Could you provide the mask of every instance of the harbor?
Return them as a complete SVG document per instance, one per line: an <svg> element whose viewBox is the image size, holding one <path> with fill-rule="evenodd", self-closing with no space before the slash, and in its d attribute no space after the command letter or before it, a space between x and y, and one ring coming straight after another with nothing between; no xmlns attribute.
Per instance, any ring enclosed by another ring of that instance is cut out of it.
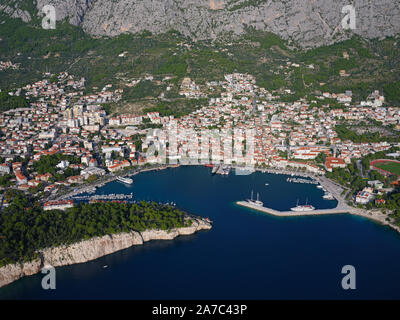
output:
<svg viewBox="0 0 400 320"><path fill-rule="evenodd" d="M78 195L85 193L91 194L95 193L97 189L103 187L109 183L117 180L128 185L133 184L133 180L128 177L137 175L143 172L156 171L164 170L170 168L175 168L179 165L167 165L165 166L148 168L144 168L136 169L129 171L121 175L108 174L90 185L86 185L81 187L74 188L66 192L59 194L53 196L48 199L51 200L60 200L69 199ZM124 182L120 179L123 178Z"/></svg>
<svg viewBox="0 0 400 320"><path fill-rule="evenodd" d="M74 299L78 291L81 298L107 299L112 297L123 299L141 299L159 294L158 298L174 299L184 293L189 298L209 297L211 292L215 298L221 298L232 291L230 286L237 278L238 273L242 273L245 281L256 285L244 291L248 298L264 298L267 287L276 281L276 289L280 288L281 282L276 277L276 270L287 270L296 264L296 273L288 272L286 280L289 285L282 288L280 297L287 298L287 287L293 285L301 296L307 281L297 275L316 269L338 265L337 257L331 252L340 252L340 261L364 261L358 266L367 272L371 261L382 261L380 266L390 268L377 283L377 289L382 281L393 281L399 278L399 235L386 228L348 214L325 211L325 215L312 216L319 212L291 212L286 216L270 214L235 204L239 200L247 201L253 188L253 199L264 202L264 206L284 211L295 205L297 198L302 205L307 200L318 209L336 207L336 203L330 204L322 199L322 191L314 185L289 183L285 181L287 176L255 174L238 178L232 174L228 176L210 176L211 169L198 166L183 166L173 170L146 172L135 176L132 188L116 181L111 182L96 192L103 194L134 193L134 201L155 201L159 203L173 203L190 213L207 217L215 223L211 231L203 231L191 236L179 238L175 241L150 241L143 246L135 246L90 262L67 266L57 269L57 280L63 290L45 290L39 285L43 275L39 274L19 280L0 292L3 298L36 299L41 298ZM336 297L325 290L326 273L315 280L323 285L315 290L315 297L344 298L343 290L337 284L337 273L328 279L338 288ZM186 280L194 273L204 275L201 286L195 288ZM327 180L322 186L339 197L342 190L335 191L336 186ZM175 294L168 288L172 278L179 291ZM168 279L159 271L160 261L169 273ZM161 285L157 288L148 286L148 278ZM175 262L186 260L191 266L190 270L184 265ZM305 257L305 263L298 264L298 254ZM365 275L374 278L376 269ZM272 298L276 296L276 292L267 290ZM100 286L106 287L110 290L96 290ZM143 290L130 290L139 285ZM242 298L238 294L228 298ZM238 289L243 290L242 284L238 284ZM19 288L33 288L26 291ZM144 272L131 272L140 269ZM78 274L81 281L76 281ZM376 216L368 214L371 219Z"/></svg>
<svg viewBox="0 0 400 320"><path fill-rule="evenodd" d="M89 196L91 195L83 196L77 196L72 198L72 200L80 201L84 201L103 200L129 200L133 198L133 193L129 193L131 194L117 194L99 195L95 195Z"/></svg>
<svg viewBox="0 0 400 320"><path fill-rule="evenodd" d="M309 184L318 184L318 182L314 180L305 179L299 178L287 178L286 181L290 183L294 183Z"/></svg>
<svg viewBox="0 0 400 320"><path fill-rule="evenodd" d="M309 211L281 211L275 210L271 208L266 207L257 205L257 204L246 201L239 201L235 203L240 206L246 207L252 209L269 214L276 216L284 217L295 216L309 216L333 214L340 214L349 213L350 210L347 208L341 208L337 207L332 209L320 209Z"/></svg>
<svg viewBox="0 0 400 320"><path fill-rule="evenodd" d="M316 209L310 205L297 206L289 211L281 211L266 207L264 207L263 203L250 200L244 201L237 201L235 204L275 216L285 217L296 216L314 216L319 215L342 214L348 213L370 217L370 215L365 215L365 211L361 213L359 209L347 205L344 199L341 195L343 188L325 177L321 176L303 175L303 177L309 179L304 179L296 177L291 177L286 178L286 182L312 184L316 185L318 189L322 189L325 193L323 199L328 200L337 200L338 204L335 208L325 209ZM273 173L283 174L278 171ZM303 207L308 207L305 211ZM290 174L293 176L293 173Z"/></svg>
<svg viewBox="0 0 400 320"><path fill-rule="evenodd" d="M212 170L212 175L216 174L223 175L229 175L231 168L231 167L227 165L222 165L222 164L220 165L215 165Z"/></svg>
<svg viewBox="0 0 400 320"><path fill-rule="evenodd" d="M319 209L311 211L303 211L299 212L289 211L278 211L273 209L250 205L241 201L237 202L238 205L247 207L273 215L280 216L320 215L325 214L350 213L354 215L362 216L376 221L387 226L386 216L378 210L373 211L369 211L349 206L345 200L345 192L342 186L324 176L304 172L274 168L264 168L266 169L255 168L255 171L277 175L285 175L289 176L284 178L305 178L304 180L311 181L316 181L315 186L325 192L322 200L338 200L337 208L331 209ZM78 201L82 198L82 201L101 200L106 200L117 201L126 199L121 199L117 196L110 199L96 199L97 197L92 195L80 196L84 192L89 193L93 193L96 189L101 188L113 181L117 180L117 177L108 175L105 179L91 185L76 189L66 194L58 196L58 199L73 199ZM143 168L125 173L123 177L135 176L142 173L177 167L179 165L167 165L167 166L148 168ZM205 167L219 168L222 164L213 165L209 164ZM244 169L238 167L225 165L230 169ZM399 231L399 227L390 224L391 227ZM182 167L196 167L196 165L185 165ZM270 188L269 183L263 183Z"/></svg>

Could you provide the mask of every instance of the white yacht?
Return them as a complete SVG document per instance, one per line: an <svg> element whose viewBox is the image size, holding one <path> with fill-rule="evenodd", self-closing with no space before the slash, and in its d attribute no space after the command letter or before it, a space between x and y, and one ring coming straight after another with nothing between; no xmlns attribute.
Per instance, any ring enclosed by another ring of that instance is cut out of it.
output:
<svg viewBox="0 0 400 320"><path fill-rule="evenodd" d="M304 205L299 205L297 200L297 204L296 207L291 208L291 211L302 212L307 211L311 211L315 210L315 207L311 206L313 205L308 205L306 200L306 204Z"/></svg>
<svg viewBox="0 0 400 320"><path fill-rule="evenodd" d="M263 202L259 200L259 193L257 193L257 200L253 200L253 191L252 189L251 195L251 199L248 199L247 201L252 204L258 206L262 207L263 206Z"/></svg>
<svg viewBox="0 0 400 320"><path fill-rule="evenodd" d="M117 177L117 180L123 183L128 184L133 184L133 179L124 177Z"/></svg>

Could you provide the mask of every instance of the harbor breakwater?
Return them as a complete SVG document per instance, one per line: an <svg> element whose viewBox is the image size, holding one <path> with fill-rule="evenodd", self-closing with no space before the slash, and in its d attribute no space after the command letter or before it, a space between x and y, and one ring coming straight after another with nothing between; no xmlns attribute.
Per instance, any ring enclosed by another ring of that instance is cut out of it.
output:
<svg viewBox="0 0 400 320"><path fill-rule="evenodd" d="M337 214L348 214L357 215L365 218L370 219L383 225L388 226L400 233L400 227L395 224L388 219L387 215L383 214L380 210L366 210L358 208L348 206L344 207L339 205L338 207L330 209L318 209L310 211L302 211L298 212L294 211L281 211L266 207L253 204L247 201L237 201L236 204L240 206L245 207L268 214L281 217L308 216L328 215Z"/></svg>
<svg viewBox="0 0 400 320"><path fill-rule="evenodd" d="M261 206L253 204L247 201L239 201L235 204L242 206L266 213L277 216L285 217L294 216L319 215L330 214L336 214L347 213L351 212L351 210L344 208L321 209L317 210L307 211L281 211L275 210L271 208Z"/></svg>
<svg viewBox="0 0 400 320"><path fill-rule="evenodd" d="M177 228L169 230L146 230L142 232L134 231L112 235L107 235L86 240L70 245L44 249L38 251L39 258L29 262L24 263L10 264L0 268L0 287L4 286L25 276L29 276L40 272L43 267L48 266L56 267L88 262L101 257L130 247L136 245L141 245L145 242L153 240L171 240L181 235L190 235L202 230L207 230L211 229L211 224L207 221L200 218L192 218L192 225L188 227Z"/></svg>

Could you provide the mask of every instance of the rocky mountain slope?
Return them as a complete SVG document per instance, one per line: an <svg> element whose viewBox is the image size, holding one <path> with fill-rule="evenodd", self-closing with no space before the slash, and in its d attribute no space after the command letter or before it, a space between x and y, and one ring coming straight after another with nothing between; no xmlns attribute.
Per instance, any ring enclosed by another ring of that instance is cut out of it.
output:
<svg viewBox="0 0 400 320"><path fill-rule="evenodd" d="M173 28L185 35L197 40L212 39L228 34L238 35L244 33L247 27L251 26L257 29L272 32L287 40L292 41L303 47L313 47L332 43L349 38L354 33L366 38L377 38L396 35L400 32L400 2L396 0L360 0L356 1L340 0L183 0L34 0L34 5L39 11L44 5L51 4L56 8L57 20L67 19L71 24L82 26L85 31L93 35L114 36L124 32L130 32L134 33L146 30L156 33L163 33ZM1 0L0 9L15 17L20 17L27 21L35 14L24 8L29 1L13 0ZM342 13L342 7L353 3L356 11L356 30L343 30L341 22L347 13Z"/></svg>

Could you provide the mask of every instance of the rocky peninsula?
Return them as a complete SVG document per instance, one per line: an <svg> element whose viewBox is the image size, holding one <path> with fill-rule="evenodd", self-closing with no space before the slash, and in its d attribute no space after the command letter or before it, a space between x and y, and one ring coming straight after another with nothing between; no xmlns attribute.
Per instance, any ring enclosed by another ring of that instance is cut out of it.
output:
<svg viewBox="0 0 400 320"><path fill-rule="evenodd" d="M7 285L25 276L29 276L40 272L43 267L49 265L56 267L69 265L87 262L118 251L153 240L171 240L181 235L190 235L202 230L207 230L211 229L211 223L204 219L191 217L192 223L191 227L185 227L168 230L146 230L142 232L134 231L112 235L107 235L86 240L70 245L44 249L38 251L39 259L24 263L10 264L0 268L0 287Z"/></svg>

